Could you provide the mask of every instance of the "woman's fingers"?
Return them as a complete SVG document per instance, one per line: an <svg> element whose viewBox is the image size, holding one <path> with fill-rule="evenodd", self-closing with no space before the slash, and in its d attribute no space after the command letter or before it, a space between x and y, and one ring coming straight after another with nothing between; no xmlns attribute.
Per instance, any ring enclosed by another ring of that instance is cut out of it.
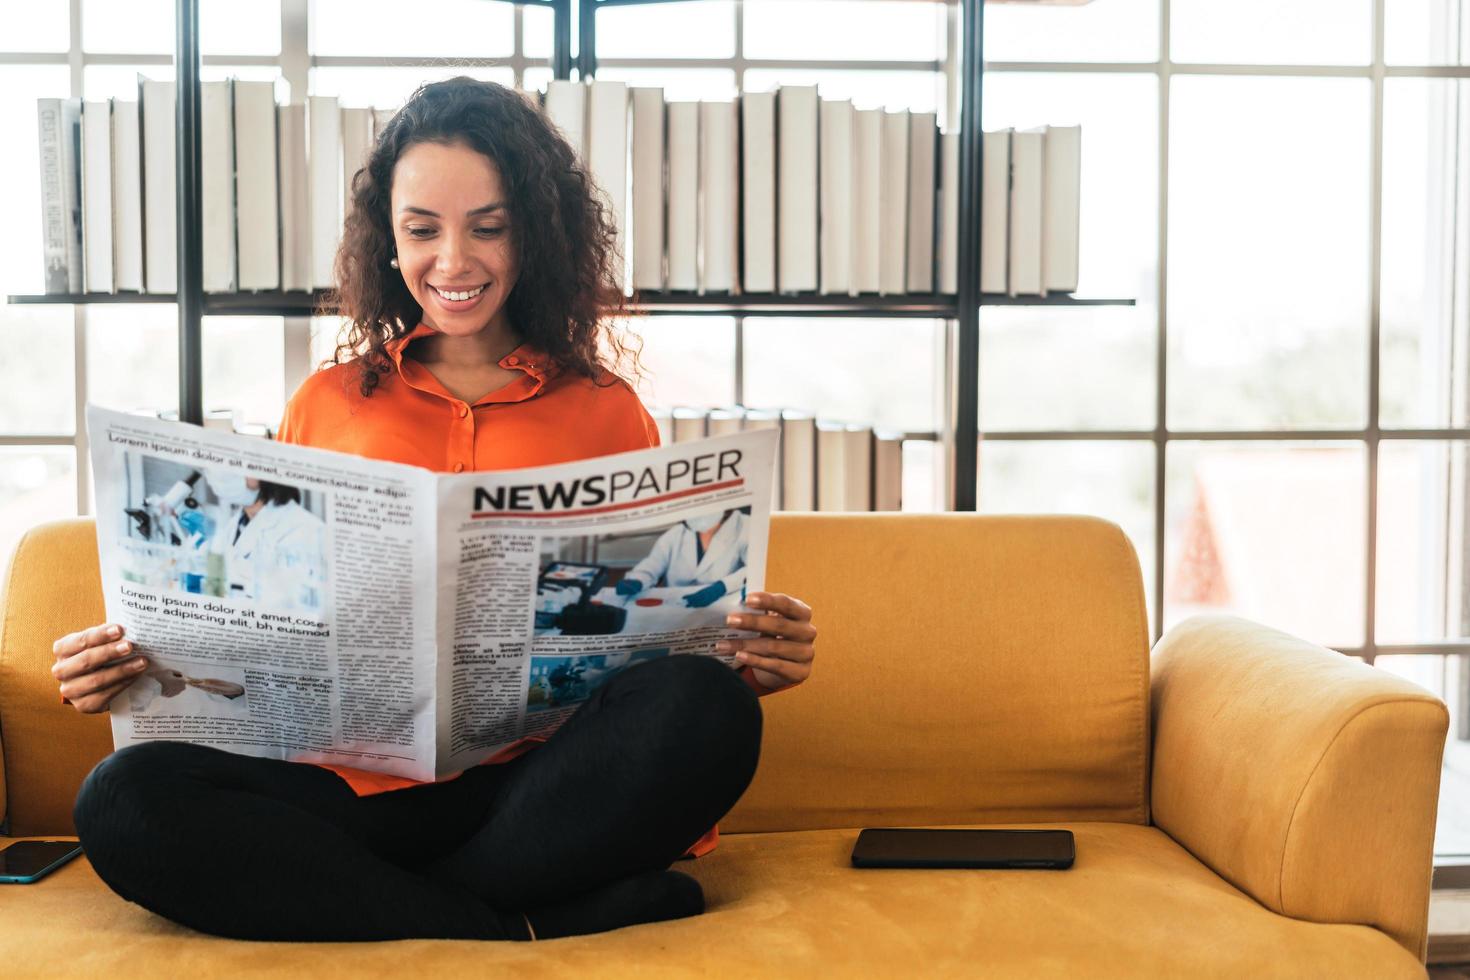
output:
<svg viewBox="0 0 1470 980"><path fill-rule="evenodd" d="M120 640L124 634L122 627L117 624L102 624L59 638L53 645L53 654L59 659L76 655L92 648L104 645L110 642Z"/></svg>
<svg viewBox="0 0 1470 980"><path fill-rule="evenodd" d="M120 640L91 647L56 661L51 668L54 677L61 682L83 676L125 656L133 651L130 641Z"/></svg>
<svg viewBox="0 0 1470 980"><path fill-rule="evenodd" d="M120 664L88 672L72 679L63 681L60 686L61 695L75 704L82 699L118 685L125 686L142 673L147 664L146 659L141 655L129 659Z"/></svg>
<svg viewBox="0 0 1470 980"><path fill-rule="evenodd" d="M111 700L128 687L132 681L132 677L121 682L72 701L72 705L78 712L86 714L97 713L107 710Z"/></svg>
<svg viewBox="0 0 1470 980"><path fill-rule="evenodd" d="M731 627L753 631L772 636L808 643L815 639L817 632L815 626L808 621L793 620L779 615L761 615L745 613L732 613L727 616L726 624Z"/></svg>
<svg viewBox="0 0 1470 980"><path fill-rule="evenodd" d="M798 643L787 640L758 638L724 641L732 644L732 648L737 654L741 652L799 663L810 663L814 658L814 649L810 644Z"/></svg>
<svg viewBox="0 0 1470 980"><path fill-rule="evenodd" d="M809 677L812 669L809 662L796 662L788 659L766 656L742 651L736 655L737 660L755 669L778 677L789 684L800 683Z"/></svg>
<svg viewBox="0 0 1470 980"><path fill-rule="evenodd" d="M783 593L752 592L747 596L746 605L753 609L769 611L789 619L799 621L810 621L812 613L811 608L803 601Z"/></svg>

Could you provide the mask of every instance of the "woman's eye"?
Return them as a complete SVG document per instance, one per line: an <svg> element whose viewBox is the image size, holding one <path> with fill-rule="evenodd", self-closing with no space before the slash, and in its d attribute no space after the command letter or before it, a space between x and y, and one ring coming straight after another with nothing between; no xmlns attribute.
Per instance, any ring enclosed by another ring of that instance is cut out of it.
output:
<svg viewBox="0 0 1470 980"><path fill-rule="evenodd" d="M497 227L495 228L481 228L477 229L478 233L486 237L496 237L502 234L506 230L502 227Z"/></svg>
<svg viewBox="0 0 1470 980"><path fill-rule="evenodd" d="M412 227L407 229L407 234L412 238L426 238L433 234L434 229L425 227Z"/></svg>

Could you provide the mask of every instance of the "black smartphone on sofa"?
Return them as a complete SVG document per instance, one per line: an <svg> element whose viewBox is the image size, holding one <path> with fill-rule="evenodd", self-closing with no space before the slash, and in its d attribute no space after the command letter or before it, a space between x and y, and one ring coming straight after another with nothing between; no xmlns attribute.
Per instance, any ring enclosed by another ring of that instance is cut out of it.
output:
<svg viewBox="0 0 1470 980"><path fill-rule="evenodd" d="M852 866L862 868L941 868L1042 869L1064 870L1071 867L1076 857L1073 834L1067 830L957 829L874 829L862 829L851 856Z"/></svg>
<svg viewBox="0 0 1470 980"><path fill-rule="evenodd" d="M0 883L26 884L35 882L82 852L81 845L75 841L39 840L23 840L14 842L0 851Z"/></svg>

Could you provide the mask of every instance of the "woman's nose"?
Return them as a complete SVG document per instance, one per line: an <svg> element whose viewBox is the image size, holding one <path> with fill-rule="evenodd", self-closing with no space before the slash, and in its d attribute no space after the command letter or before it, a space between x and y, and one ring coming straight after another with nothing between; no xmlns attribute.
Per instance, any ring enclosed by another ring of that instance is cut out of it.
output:
<svg viewBox="0 0 1470 980"><path fill-rule="evenodd" d="M455 274L461 271L466 267L468 260L468 251L462 243L454 236L446 236L442 243L437 256L436 266L440 273L447 276Z"/></svg>

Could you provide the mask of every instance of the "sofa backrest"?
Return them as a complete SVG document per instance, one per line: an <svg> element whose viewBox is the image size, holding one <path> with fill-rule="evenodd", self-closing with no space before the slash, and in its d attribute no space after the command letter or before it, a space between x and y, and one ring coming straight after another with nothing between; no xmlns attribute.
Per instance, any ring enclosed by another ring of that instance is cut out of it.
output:
<svg viewBox="0 0 1470 980"><path fill-rule="evenodd" d="M1149 650L1140 568L1130 543L1116 525L1090 517L881 514L784 514L774 517L767 569L767 589L799 596L811 605L819 632L813 677L798 688L764 697L765 729L761 762L753 784L721 827L731 832L838 827L1083 820L1147 823Z"/></svg>
<svg viewBox="0 0 1470 980"><path fill-rule="evenodd" d="M731 832L834 827L1079 820L1147 823L1148 643L1139 566L1130 544L1117 526L1093 518L883 514L781 514L773 518L766 586L809 601L819 630L817 667L806 685L764 698L765 733L760 766L752 787L721 827ZM24 537L13 558L0 606L0 725L11 834L69 834L72 802L83 777L112 747L106 714L83 717L61 702L49 670L55 638L104 620L93 522L81 518L44 525Z"/></svg>

